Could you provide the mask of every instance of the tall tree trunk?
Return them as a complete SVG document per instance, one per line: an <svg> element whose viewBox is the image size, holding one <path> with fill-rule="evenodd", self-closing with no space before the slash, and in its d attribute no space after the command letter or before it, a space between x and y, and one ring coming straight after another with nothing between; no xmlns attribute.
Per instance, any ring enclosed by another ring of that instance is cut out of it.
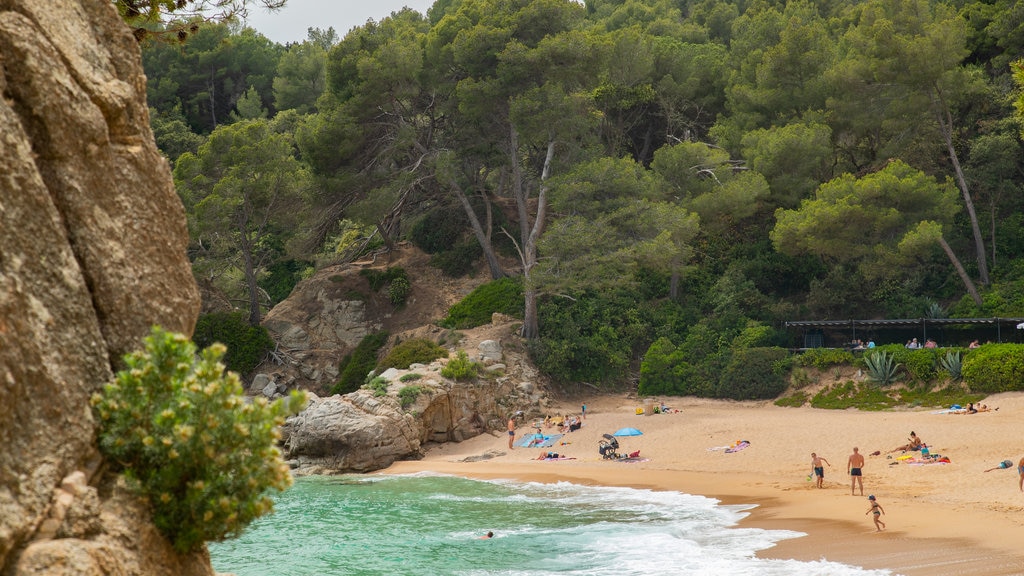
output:
<svg viewBox="0 0 1024 576"><path fill-rule="evenodd" d="M259 301L259 289L257 283L252 243L248 237L244 235L240 244L243 259L245 279L248 293L249 307L248 323L252 326L259 326L261 321L261 313Z"/></svg>
<svg viewBox="0 0 1024 576"><path fill-rule="evenodd" d="M976 287L964 268L962 264L956 256L944 237L940 236L939 243L954 266L958 274L965 285L968 292L979 309L983 307L983 301Z"/></svg>
<svg viewBox="0 0 1024 576"><path fill-rule="evenodd" d="M680 273L678 269L673 269L670 279L670 291L669 296L672 301L676 300L678 296L680 279Z"/></svg>
<svg viewBox="0 0 1024 576"><path fill-rule="evenodd" d="M544 227L546 215L546 194L548 188L546 182L550 174L555 144L554 138L550 138L548 144L541 176L535 217L532 227L522 243L521 257L523 261L524 289L525 304L524 311L524 320L521 335L529 340L539 336L539 323L537 309L537 301L538 293L536 287L532 286L530 276L532 269L537 264L537 244ZM528 213L527 205L528 199L519 168L518 159L518 139L514 127L511 136L513 161L514 187L515 196L521 216Z"/></svg>
<svg viewBox="0 0 1024 576"><path fill-rule="evenodd" d="M490 218L488 214L488 230L485 231L473 209L465 193L457 183L453 182L449 185L462 205L470 221L473 232L483 252L489 268L492 279L499 279L507 275L501 266L493 249L489 233L490 225Z"/></svg>
<svg viewBox="0 0 1024 576"><path fill-rule="evenodd" d="M985 246L978 219L968 186L952 140L953 130L951 113L948 106L943 99L941 91L936 87L934 91L934 102L936 106L936 114L942 135L944 139L954 169L956 180L961 191L970 220L975 243L981 285L990 284Z"/></svg>

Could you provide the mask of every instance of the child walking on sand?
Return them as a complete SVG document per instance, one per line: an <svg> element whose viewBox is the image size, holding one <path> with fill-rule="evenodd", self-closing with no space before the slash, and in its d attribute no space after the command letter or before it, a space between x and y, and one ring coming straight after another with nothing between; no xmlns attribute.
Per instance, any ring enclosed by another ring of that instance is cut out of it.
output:
<svg viewBox="0 0 1024 576"><path fill-rule="evenodd" d="M880 515L884 514L884 510L877 501L875 495L871 495L867 497L871 504L871 506L865 514L872 513L875 526L877 531L882 531L886 527L885 523L880 520Z"/></svg>

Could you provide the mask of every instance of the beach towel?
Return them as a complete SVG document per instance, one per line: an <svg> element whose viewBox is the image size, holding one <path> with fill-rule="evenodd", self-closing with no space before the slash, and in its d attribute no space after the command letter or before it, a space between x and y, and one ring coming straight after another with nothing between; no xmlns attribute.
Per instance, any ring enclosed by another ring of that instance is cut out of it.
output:
<svg viewBox="0 0 1024 576"><path fill-rule="evenodd" d="M740 451L744 449L750 445L749 441L744 440L736 445L726 449L724 453L734 453Z"/></svg>
<svg viewBox="0 0 1024 576"><path fill-rule="evenodd" d="M619 462L630 463L645 462L650 460L647 458L634 458L631 457L627 458L622 458L616 459L613 461Z"/></svg>
<svg viewBox="0 0 1024 576"><path fill-rule="evenodd" d="M731 448L731 446L725 445L726 446L721 446L711 447L707 448L707 451L715 451L726 450L730 448Z"/></svg>
<svg viewBox="0 0 1024 576"><path fill-rule="evenodd" d="M541 460L546 461L552 461L569 460L573 460L577 458L573 457L570 457L560 456L558 457L550 457L544 458Z"/></svg>
<svg viewBox="0 0 1024 576"><path fill-rule="evenodd" d="M563 436L562 434L552 435L549 436L541 434L530 434L523 437L523 439L515 446L530 448L541 448L553 446L557 440Z"/></svg>

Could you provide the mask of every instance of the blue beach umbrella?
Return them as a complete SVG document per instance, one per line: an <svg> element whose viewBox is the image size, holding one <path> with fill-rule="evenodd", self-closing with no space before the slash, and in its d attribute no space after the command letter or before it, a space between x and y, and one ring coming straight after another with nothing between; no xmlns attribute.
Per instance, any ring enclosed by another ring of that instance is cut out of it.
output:
<svg viewBox="0 0 1024 576"><path fill-rule="evenodd" d="M643 434L640 430L630 427L624 427L613 433L613 436L621 437L622 436L638 436Z"/></svg>

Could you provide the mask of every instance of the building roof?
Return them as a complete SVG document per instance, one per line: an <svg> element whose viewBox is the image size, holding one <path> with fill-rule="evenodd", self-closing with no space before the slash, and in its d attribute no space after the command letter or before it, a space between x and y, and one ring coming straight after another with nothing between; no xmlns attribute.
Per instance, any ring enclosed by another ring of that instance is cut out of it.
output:
<svg viewBox="0 0 1024 576"><path fill-rule="evenodd" d="M1024 317L1015 318L928 318L906 319L874 319L860 320L856 319L842 320L822 320L788 321L784 323L786 327L846 327L879 326L904 327L932 325L1015 325L1024 330Z"/></svg>

